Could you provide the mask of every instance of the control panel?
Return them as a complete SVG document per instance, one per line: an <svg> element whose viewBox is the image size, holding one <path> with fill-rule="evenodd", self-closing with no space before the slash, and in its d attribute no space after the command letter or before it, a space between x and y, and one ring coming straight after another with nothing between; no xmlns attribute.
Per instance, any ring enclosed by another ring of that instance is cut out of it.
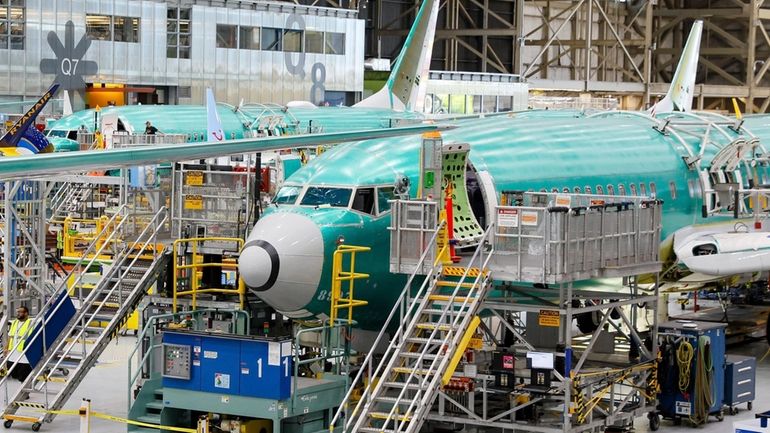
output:
<svg viewBox="0 0 770 433"><path fill-rule="evenodd" d="M186 345L163 343L163 377L169 378L189 380L191 376L191 346Z"/></svg>

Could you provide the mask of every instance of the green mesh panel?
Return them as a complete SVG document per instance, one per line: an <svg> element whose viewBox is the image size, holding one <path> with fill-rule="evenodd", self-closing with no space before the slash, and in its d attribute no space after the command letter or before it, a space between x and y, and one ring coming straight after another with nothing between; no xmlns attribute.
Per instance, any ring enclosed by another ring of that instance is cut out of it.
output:
<svg viewBox="0 0 770 433"><path fill-rule="evenodd" d="M484 233L474 216L469 202L466 187L466 162L468 149L453 153L445 153L443 157L443 167L442 167L444 179L452 183L453 220L454 239L457 241L459 246L464 246L476 244L478 240Z"/></svg>

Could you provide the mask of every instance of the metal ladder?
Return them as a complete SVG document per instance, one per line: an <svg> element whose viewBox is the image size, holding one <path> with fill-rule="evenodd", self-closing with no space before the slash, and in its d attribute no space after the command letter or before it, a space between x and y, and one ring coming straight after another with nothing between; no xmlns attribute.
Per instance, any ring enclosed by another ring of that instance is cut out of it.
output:
<svg viewBox="0 0 770 433"><path fill-rule="evenodd" d="M164 266L165 256L157 241L158 232L162 231L169 216L165 206L143 223L147 225L130 241L123 242L120 250L114 257L112 266L92 291L81 300L74 316L13 395L2 413L7 428L15 421L31 422L33 431L38 431L44 422L51 422L56 415L49 412L60 410L81 382L111 340L118 332L147 290L153 285ZM48 310L59 308L59 304L48 302L39 316L47 324ZM131 218L123 218L116 229L108 236L113 236L123 228L130 229L128 225L122 226ZM60 290L67 290L66 279ZM9 368L9 372L17 366L14 362ZM7 376L0 381L0 386L7 381ZM102 248L112 243L105 242ZM92 258L86 268L94 262ZM46 328L41 327L38 334Z"/></svg>
<svg viewBox="0 0 770 433"><path fill-rule="evenodd" d="M492 230L491 225L484 233L472 257L462 266L443 266L439 259L427 258L430 249L425 250L416 269L423 269L422 264L426 259L434 261L430 271L413 297L412 283L416 278L417 272L412 274L373 347L398 325L398 327L379 364L373 369L372 352L368 356L331 423L331 429L346 414L341 432L418 432L428 413L442 384L446 384L453 373L458 359L455 355L463 351L463 343L473 334L471 325L474 321L480 306L492 284L492 279L487 267L493 251L489 241ZM369 378L360 399L351 410L353 389L362 384L364 375ZM435 242L443 224L434 233L431 242Z"/></svg>

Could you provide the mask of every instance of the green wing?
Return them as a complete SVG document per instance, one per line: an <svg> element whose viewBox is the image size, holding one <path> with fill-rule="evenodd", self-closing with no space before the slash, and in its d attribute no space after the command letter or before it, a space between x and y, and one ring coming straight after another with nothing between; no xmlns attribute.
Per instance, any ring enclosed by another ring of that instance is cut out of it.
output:
<svg viewBox="0 0 770 433"><path fill-rule="evenodd" d="M0 158L0 179L16 178L48 175L146 165L151 165L163 162L184 161L231 155L345 142L417 134L432 131L449 129L449 127L431 124L404 127L331 133L298 135L232 140L221 142L191 143L134 148L68 152L4 158Z"/></svg>

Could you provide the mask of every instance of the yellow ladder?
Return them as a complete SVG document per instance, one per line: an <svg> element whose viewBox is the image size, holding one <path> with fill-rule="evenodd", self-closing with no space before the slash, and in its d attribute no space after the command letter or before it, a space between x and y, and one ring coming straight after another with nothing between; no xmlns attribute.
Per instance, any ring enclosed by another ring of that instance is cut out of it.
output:
<svg viewBox="0 0 770 433"><path fill-rule="evenodd" d="M358 300L354 298L354 284L356 280L369 278L369 274L355 272L355 261L357 253L369 252L372 248L366 247L340 244L333 254L332 273L331 303L330 312L330 326L333 327L338 317L339 310L347 309L347 319L348 323L352 323L353 308L367 305L368 301ZM344 259L346 255L349 256L349 269L344 271L343 267ZM346 294L343 294L342 286L344 281L348 281L348 289Z"/></svg>

